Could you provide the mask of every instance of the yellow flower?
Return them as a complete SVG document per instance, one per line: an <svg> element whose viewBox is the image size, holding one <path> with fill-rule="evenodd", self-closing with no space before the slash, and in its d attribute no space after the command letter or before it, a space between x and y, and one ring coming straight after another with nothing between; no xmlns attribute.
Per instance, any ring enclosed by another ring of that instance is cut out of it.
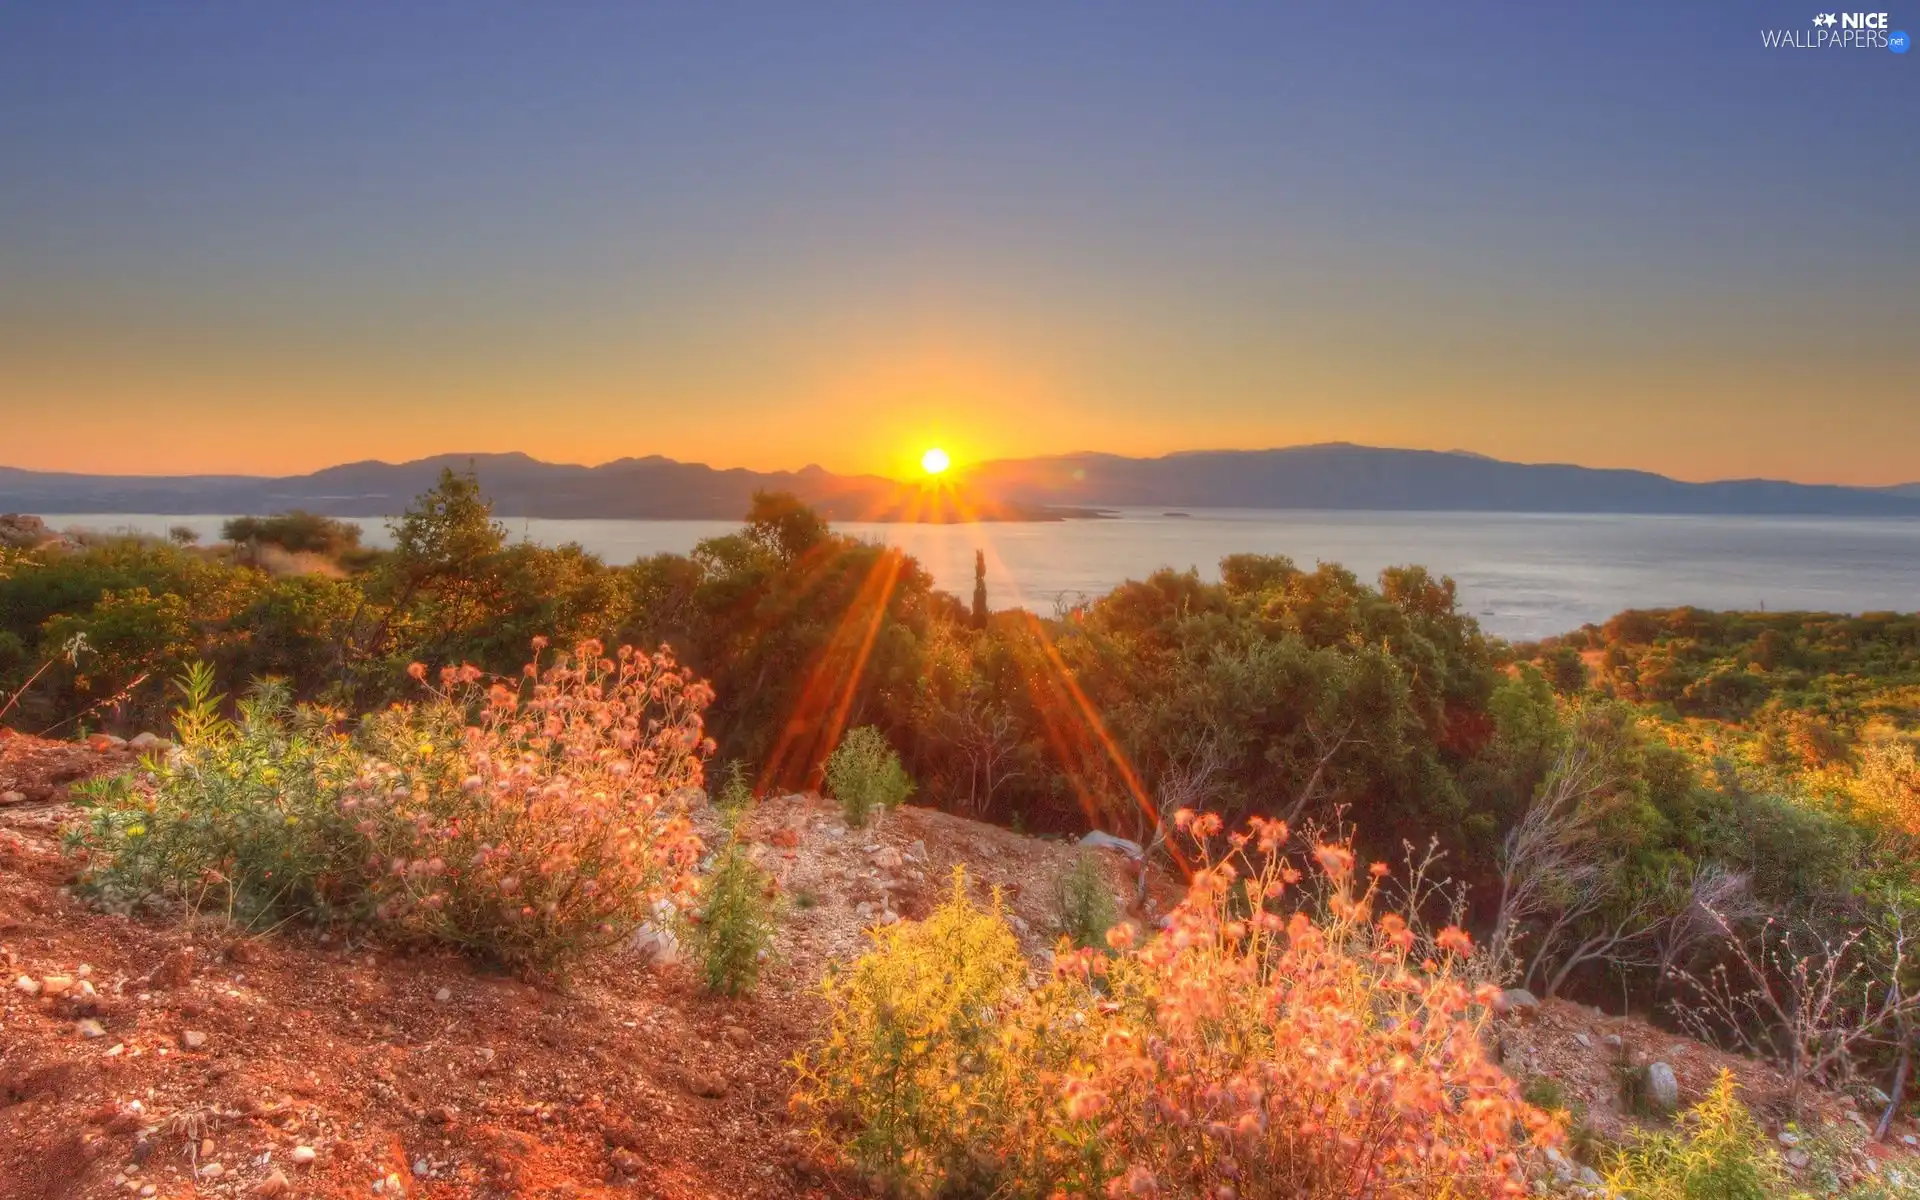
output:
<svg viewBox="0 0 1920 1200"><path fill-rule="evenodd" d="M146 827L142 824L136 824L129 827L126 831L126 836L130 838L135 838L143 836L146 832Z"/></svg>

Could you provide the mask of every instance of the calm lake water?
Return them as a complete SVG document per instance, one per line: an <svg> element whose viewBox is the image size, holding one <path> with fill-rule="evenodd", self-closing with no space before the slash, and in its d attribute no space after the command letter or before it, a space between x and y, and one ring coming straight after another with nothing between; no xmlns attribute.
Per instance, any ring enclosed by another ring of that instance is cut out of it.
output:
<svg viewBox="0 0 1920 1200"><path fill-rule="evenodd" d="M1143 577L1159 567L1196 568L1204 578L1218 579L1218 560L1235 551L1286 554L1307 568L1319 561L1339 562L1368 580L1388 565L1419 563L1457 580L1463 605L1490 632L1513 639L1537 638L1603 619L1624 608L1689 604L1707 608L1805 609L1852 612L1920 609L1920 521L1874 519L1198 510L1179 518L1154 510L1122 510L1119 519L1052 523L995 523L957 526L845 524L836 528L857 537L896 544L917 557L943 588L965 598L971 596L974 551L986 551L990 603L1050 612L1058 602L1100 595L1126 579ZM506 523L514 536L552 544L574 541L617 564L660 551L689 551L700 539L737 529L737 521L513 520ZM172 525L191 525L206 540L216 539L224 516L49 515L49 525L163 533ZM365 520L369 545L386 541L383 521Z"/></svg>

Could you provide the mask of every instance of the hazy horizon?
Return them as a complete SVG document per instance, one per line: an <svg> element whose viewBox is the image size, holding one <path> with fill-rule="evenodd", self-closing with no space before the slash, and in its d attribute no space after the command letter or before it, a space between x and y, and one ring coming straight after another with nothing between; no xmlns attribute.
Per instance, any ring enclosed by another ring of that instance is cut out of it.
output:
<svg viewBox="0 0 1920 1200"><path fill-rule="evenodd" d="M1762 28L1809 28L1801 0L1554 6L1378 4L1360 13L1226 5L904 9L777 5L549 10L348 3L307 10L190 3L130 7L81 1L0 12L0 459L22 468L120 474L295 474L354 460L504 451L589 463L654 453L717 465L910 476L922 448L944 446L959 464L1096 449L1131 456L1342 441L1650 471L1689 481L1755 478L1881 486L1920 480L1920 410L1909 357L1920 320L1920 159L1909 152L1920 55L1766 50Z"/></svg>
<svg viewBox="0 0 1920 1200"><path fill-rule="evenodd" d="M95 471L29 467L0 458L0 467L52 473L107 477L178 476L223 476L269 478L300 477L330 468L372 464L395 465L444 459L499 457L521 455L549 465L594 468L625 460L665 457L687 465L704 466L717 471L742 469L760 473L796 473L818 467L841 476L874 475L905 483L924 476L918 471L835 472L814 462L766 467L644 454L614 456L595 460L545 458L517 450L467 450L442 450L403 458L367 458L324 463L309 469L270 473L253 471ZM1253 453L1316 449L1333 446L1351 446L1362 449L1427 452L1490 459L1494 457L1465 447L1365 446L1359 443L1337 441L1275 446L1239 447L1207 446L1176 449L1152 455L1125 455L1137 459L1156 459L1217 453ZM1530 466L1567 466L1590 469L1647 470L1633 467L1614 468L1588 463L1562 461L1525 463L1514 460L1496 460ZM1109 451L1084 448L1022 458L1037 460L1113 454ZM1777 481L1816 486L1874 487L1819 479L1781 479ZM1682 482L1746 482L1764 477L1731 477L1692 479L1670 476ZM981 462L956 464L955 472L964 477L968 470L1016 459L992 459ZM1884 486L1920 484L1920 469L1914 479L1903 479Z"/></svg>

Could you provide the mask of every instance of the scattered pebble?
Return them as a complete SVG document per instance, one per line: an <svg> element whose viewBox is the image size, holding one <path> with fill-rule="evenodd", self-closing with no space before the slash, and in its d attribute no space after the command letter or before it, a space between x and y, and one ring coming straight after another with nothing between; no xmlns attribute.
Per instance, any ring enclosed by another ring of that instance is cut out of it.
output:
<svg viewBox="0 0 1920 1200"><path fill-rule="evenodd" d="M30 976L22 974L15 982L15 989L29 995L38 995L42 989L41 984Z"/></svg>
<svg viewBox="0 0 1920 1200"><path fill-rule="evenodd" d="M291 1183L287 1176L281 1171L276 1169L267 1177L254 1186L252 1190L253 1194L264 1196L276 1196L284 1194L291 1189Z"/></svg>
<svg viewBox="0 0 1920 1200"><path fill-rule="evenodd" d="M417 1158L412 1165L412 1173L417 1177L423 1178L430 1174L431 1168L427 1159L423 1158Z"/></svg>
<svg viewBox="0 0 1920 1200"><path fill-rule="evenodd" d="M200 1167L198 1173L200 1177L208 1179L217 1179L224 1173L224 1166L217 1162L211 1162Z"/></svg>
<svg viewBox="0 0 1920 1200"><path fill-rule="evenodd" d="M291 1161L297 1165L308 1165L314 1162L317 1156L315 1149L306 1145L299 1145L292 1150L290 1156Z"/></svg>
<svg viewBox="0 0 1920 1200"><path fill-rule="evenodd" d="M106 1031L99 1021L90 1018L81 1020L76 1025L76 1031L81 1038L92 1039L97 1038L105 1035Z"/></svg>
<svg viewBox="0 0 1920 1200"><path fill-rule="evenodd" d="M207 1034L201 1031L187 1030L182 1033L182 1043L184 1048L188 1050L198 1050L205 1046L207 1039Z"/></svg>
<svg viewBox="0 0 1920 1200"><path fill-rule="evenodd" d="M41 988L44 993L50 996L58 996L63 994L73 986L74 980L73 976L62 974L51 974L43 977L41 981Z"/></svg>
<svg viewBox="0 0 1920 1200"><path fill-rule="evenodd" d="M438 1002L444 1003L450 1001L452 997L452 993L450 987L442 986L435 994L434 999Z"/></svg>

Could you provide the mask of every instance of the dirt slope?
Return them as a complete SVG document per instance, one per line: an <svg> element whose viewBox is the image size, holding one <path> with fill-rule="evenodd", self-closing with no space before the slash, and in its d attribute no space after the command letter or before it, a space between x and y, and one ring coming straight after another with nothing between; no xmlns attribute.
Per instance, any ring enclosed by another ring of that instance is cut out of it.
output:
<svg viewBox="0 0 1920 1200"><path fill-rule="evenodd" d="M131 765L131 754L13 736L0 743L0 791L32 796L0 811L0 1197L247 1195L262 1187L310 1196L414 1196L832 1197L862 1190L821 1170L786 1110L787 1060L801 1048L819 1016L812 987L829 959L857 955L872 924L922 915L945 893L953 864L967 863L977 891L1000 887L1029 951L1051 943L1050 886L1073 850L919 808L895 812L875 829L849 830L828 808L796 796L763 803L749 827L756 855L781 882L784 900L776 958L755 997L728 1001L701 995L682 967L640 949L595 960L560 990L490 974L451 954L405 954L291 928L255 938L208 913L189 925L136 922L95 912L63 891L74 870L56 847L67 783ZM53 985L31 995L15 986L19 976Z"/></svg>
<svg viewBox="0 0 1920 1200"><path fill-rule="evenodd" d="M1039 962L1054 940L1052 890L1076 850L929 810L905 808L871 829L849 830L829 807L797 795L763 802L746 828L756 857L779 881L783 903L775 956L755 996L735 1001L706 997L657 941L592 961L561 988L499 976L451 954L402 952L291 927L263 935L204 913L194 920L145 923L97 913L65 892L74 868L57 847L72 782L137 766L129 751L0 736L0 798L0 859L0 1200L104 1196L728 1197L864 1195L861 1183L826 1170L787 1112L788 1060L805 1044L822 1015L812 987L829 963L859 954L871 926L924 915L946 892L954 865L965 865L976 894L998 889L1026 949ZM1774 1071L1635 1021L1554 1000L1499 1029L1504 1060L1515 1076L1556 1078L1597 1130L1614 1137L1640 1122L1620 1102L1616 1063L1670 1062L1690 1103L1725 1065L1737 1071L1755 1109L1777 1125L1783 1085ZM1837 1096L1825 1104L1834 1121L1868 1120ZM1124 868L1108 860L1115 891L1124 891ZM1904 1154L1901 1125L1887 1153Z"/></svg>

